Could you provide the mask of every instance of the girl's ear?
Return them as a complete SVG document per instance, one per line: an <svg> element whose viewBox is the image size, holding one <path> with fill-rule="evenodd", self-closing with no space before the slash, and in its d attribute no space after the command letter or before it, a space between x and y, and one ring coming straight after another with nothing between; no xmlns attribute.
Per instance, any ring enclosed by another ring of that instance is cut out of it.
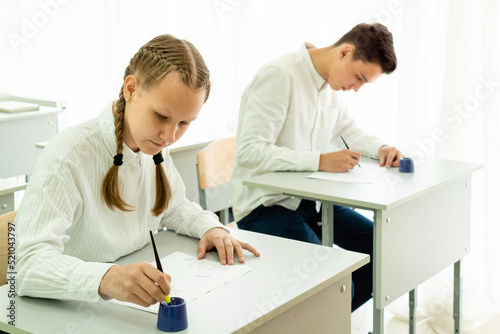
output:
<svg viewBox="0 0 500 334"><path fill-rule="evenodd" d="M123 92L126 103L130 103L137 90L138 86L138 81L137 77L133 75L130 75L125 78Z"/></svg>

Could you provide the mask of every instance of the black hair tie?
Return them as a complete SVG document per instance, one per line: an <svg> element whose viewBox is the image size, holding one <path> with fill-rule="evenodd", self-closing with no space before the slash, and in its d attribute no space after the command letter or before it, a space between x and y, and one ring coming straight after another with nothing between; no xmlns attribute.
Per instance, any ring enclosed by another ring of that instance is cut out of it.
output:
<svg viewBox="0 0 500 334"><path fill-rule="evenodd" d="M114 165L119 167L120 166L123 164L123 154L118 154L114 156L114 160L113 163Z"/></svg>
<svg viewBox="0 0 500 334"><path fill-rule="evenodd" d="M162 155L161 150L159 153L153 156L153 158L155 165L157 165L161 164L164 160L164 159Z"/></svg>

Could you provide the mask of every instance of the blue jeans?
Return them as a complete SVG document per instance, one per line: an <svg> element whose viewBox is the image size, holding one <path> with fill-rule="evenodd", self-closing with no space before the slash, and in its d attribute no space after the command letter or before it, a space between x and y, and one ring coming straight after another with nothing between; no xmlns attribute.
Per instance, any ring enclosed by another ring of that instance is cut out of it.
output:
<svg viewBox="0 0 500 334"><path fill-rule="evenodd" d="M278 205L267 207L261 205L237 223L239 228L246 230L317 244L321 244L321 228L317 223L321 221L321 212L316 212L316 202L303 199L296 211L290 210ZM341 206L334 206L334 243L343 249L368 254L373 258L373 222L352 209ZM372 288L372 261L354 272L352 276L353 288L352 312L371 298Z"/></svg>

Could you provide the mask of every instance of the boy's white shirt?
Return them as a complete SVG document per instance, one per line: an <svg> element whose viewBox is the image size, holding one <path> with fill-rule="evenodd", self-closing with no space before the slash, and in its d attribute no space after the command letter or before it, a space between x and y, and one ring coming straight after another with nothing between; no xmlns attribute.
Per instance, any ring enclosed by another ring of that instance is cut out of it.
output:
<svg viewBox="0 0 500 334"><path fill-rule="evenodd" d="M299 198L291 198L269 190L243 186L243 179L273 171L318 171L320 154L330 143L336 142L341 134L349 144L350 148L370 157L377 157L379 148L385 143L378 138L370 135L357 127L354 120L349 116L347 107L340 92L333 91L315 69L308 51L313 46L305 43L298 51L273 60L260 69L247 87L242 97L238 122L236 156L232 179L233 211L237 222L261 204L268 206L276 204L281 205L291 210L296 210L300 202Z"/></svg>
<svg viewBox="0 0 500 334"><path fill-rule="evenodd" d="M172 190L172 199L166 211L156 218L151 212L155 199L155 166L151 156L133 152L124 144L123 165L119 167L119 185L122 198L135 209L131 212L111 211L105 203L101 193L101 185L104 177L112 164L116 149L113 118L110 104L99 117L61 132L50 141L37 162L16 217L17 294L36 297L93 301L99 300L98 290L101 279L116 259L140 249L150 241L149 230L166 227L180 234L201 238L206 231L214 227L223 227L213 213L202 210L200 206L186 199L184 184L172 161L167 148L163 150L164 168Z"/></svg>

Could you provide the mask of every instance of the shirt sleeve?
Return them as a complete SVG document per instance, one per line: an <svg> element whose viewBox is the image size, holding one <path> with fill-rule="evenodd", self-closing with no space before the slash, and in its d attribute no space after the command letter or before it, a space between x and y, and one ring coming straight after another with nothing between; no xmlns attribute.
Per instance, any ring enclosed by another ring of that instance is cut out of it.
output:
<svg viewBox="0 0 500 334"><path fill-rule="evenodd" d="M358 127L354 119L349 115L347 106L343 100L340 103L340 108L339 115L335 123L332 136L332 142L337 140L341 136L345 139L348 144L350 149L360 152L363 155L371 158L378 159L378 150L381 146L385 145L383 141L377 137L369 134ZM343 142L341 146L344 146Z"/></svg>
<svg viewBox="0 0 500 334"><path fill-rule="evenodd" d="M201 239L206 231L215 227L224 228L229 234L229 230L224 227L219 221L217 216L212 212L202 209L200 205L190 201L185 196L185 187L181 177L174 165L171 156L166 154L167 160L165 164L166 172L172 191L172 198L167 209L163 215L160 225L174 231L179 234L182 234Z"/></svg>
<svg viewBox="0 0 500 334"><path fill-rule="evenodd" d="M290 95L293 83L289 75L279 68L271 66L259 71L243 96L240 108L240 126L238 130L238 138L236 152L236 159L239 165L249 170L257 170L261 172L292 170L297 171L317 171L319 164L319 152L298 151L275 145L287 118Z"/></svg>
<svg viewBox="0 0 500 334"><path fill-rule="evenodd" d="M31 179L15 220L17 235L17 256L16 269L17 273L16 288L18 295L22 296L26 295L43 298L79 300L96 302L100 298L98 290L102 277L113 264L105 263L86 262L80 259L63 254L64 244L70 237L64 232L71 226L74 213L80 202L76 189L72 189L62 181L63 176L34 175Z"/></svg>

